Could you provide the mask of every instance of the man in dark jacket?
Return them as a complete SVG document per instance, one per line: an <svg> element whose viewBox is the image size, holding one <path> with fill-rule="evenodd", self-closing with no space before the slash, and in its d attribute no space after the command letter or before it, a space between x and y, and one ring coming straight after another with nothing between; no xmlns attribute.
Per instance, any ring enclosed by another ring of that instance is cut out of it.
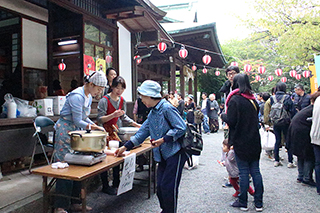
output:
<svg viewBox="0 0 320 213"><path fill-rule="evenodd" d="M234 76L240 72L239 69L239 67L235 66L229 66L226 70L226 76L228 79L223 85L220 90L220 92L225 94L225 100L226 98L232 89L231 89L233 84L233 80Z"/></svg>
<svg viewBox="0 0 320 213"><path fill-rule="evenodd" d="M311 142L310 133L312 121L307 118L312 117L313 108L313 104L315 100L320 94L319 92L311 95L311 105L304 108L295 115L292 120L288 130L287 146L289 146L293 153L293 154L297 156L298 164L298 175L297 182L301 182L308 185L315 186L315 183L312 177L314 167L315 159L313 149Z"/></svg>
<svg viewBox="0 0 320 213"><path fill-rule="evenodd" d="M304 87L300 84L298 84L295 86L295 90L294 103L293 101L295 108L294 114L295 114L304 108L310 105L310 97L309 95L305 93Z"/></svg>

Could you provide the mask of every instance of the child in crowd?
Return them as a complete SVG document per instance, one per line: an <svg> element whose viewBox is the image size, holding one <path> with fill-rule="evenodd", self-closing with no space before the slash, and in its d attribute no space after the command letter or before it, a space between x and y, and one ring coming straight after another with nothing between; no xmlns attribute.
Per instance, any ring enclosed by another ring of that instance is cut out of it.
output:
<svg viewBox="0 0 320 213"><path fill-rule="evenodd" d="M237 164L233 147L228 144L228 139L225 139L223 142L223 151L225 155L225 161L223 162L218 161L221 166L225 166L227 171L229 175L229 179L230 183L234 188L236 191L233 195L233 197L238 197L238 196L240 193L240 188L238 183L239 179L239 170ZM250 185L248 190L249 194L253 196L254 195L254 191L252 187Z"/></svg>
<svg viewBox="0 0 320 213"><path fill-rule="evenodd" d="M195 111L194 112L194 123L200 134L202 134L201 128L201 124L204 118L204 114L202 113L201 108L200 106L197 106Z"/></svg>

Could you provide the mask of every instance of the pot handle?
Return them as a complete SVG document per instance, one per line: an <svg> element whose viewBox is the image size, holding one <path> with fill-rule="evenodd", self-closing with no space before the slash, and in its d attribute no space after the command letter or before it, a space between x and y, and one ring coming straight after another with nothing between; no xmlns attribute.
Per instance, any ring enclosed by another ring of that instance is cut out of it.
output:
<svg viewBox="0 0 320 213"><path fill-rule="evenodd" d="M86 134L91 132L91 129L86 129Z"/></svg>
<svg viewBox="0 0 320 213"><path fill-rule="evenodd" d="M71 133L71 136L75 135L79 135L81 139L82 137L83 136L79 133Z"/></svg>

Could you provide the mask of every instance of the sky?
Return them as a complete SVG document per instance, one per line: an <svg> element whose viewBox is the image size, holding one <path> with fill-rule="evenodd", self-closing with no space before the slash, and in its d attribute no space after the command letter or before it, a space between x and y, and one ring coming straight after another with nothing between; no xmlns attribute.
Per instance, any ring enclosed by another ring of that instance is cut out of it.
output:
<svg viewBox="0 0 320 213"><path fill-rule="evenodd" d="M236 38L244 38L248 35L250 31L243 26L241 26L241 22L234 16L237 15L241 17L253 11L249 9L250 7L249 0L150 0L154 5L159 6L163 5L183 3L192 2L198 6L194 7L197 8L198 22L200 24L206 24L216 22L217 30L218 37L221 44L222 44L231 39ZM177 16L177 19L184 19L188 21L193 20L193 16L190 14L194 14L194 11L190 11L189 15L185 12L181 13L175 12L175 14L168 12L167 16ZM163 25L166 30L169 31L177 27ZM185 28L192 27L190 22L184 25Z"/></svg>

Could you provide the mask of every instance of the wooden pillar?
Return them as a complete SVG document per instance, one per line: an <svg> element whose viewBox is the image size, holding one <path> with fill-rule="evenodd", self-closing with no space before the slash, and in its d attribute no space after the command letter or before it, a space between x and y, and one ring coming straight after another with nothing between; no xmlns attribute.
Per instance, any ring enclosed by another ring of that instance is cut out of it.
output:
<svg viewBox="0 0 320 213"><path fill-rule="evenodd" d="M188 94L193 94L193 83L191 78L189 78L188 83Z"/></svg>
<svg viewBox="0 0 320 213"><path fill-rule="evenodd" d="M184 96L185 98L185 80L184 71L184 67L182 64L180 67L180 92L183 98Z"/></svg>
<svg viewBox="0 0 320 213"><path fill-rule="evenodd" d="M168 89L168 92L173 91L173 93L176 89L176 66L175 61L176 61L174 56L169 56L170 66L170 85Z"/></svg>
<svg viewBox="0 0 320 213"><path fill-rule="evenodd" d="M199 103L197 101L197 85L198 87L197 82L197 73L195 70L194 75L194 99L195 103Z"/></svg>

